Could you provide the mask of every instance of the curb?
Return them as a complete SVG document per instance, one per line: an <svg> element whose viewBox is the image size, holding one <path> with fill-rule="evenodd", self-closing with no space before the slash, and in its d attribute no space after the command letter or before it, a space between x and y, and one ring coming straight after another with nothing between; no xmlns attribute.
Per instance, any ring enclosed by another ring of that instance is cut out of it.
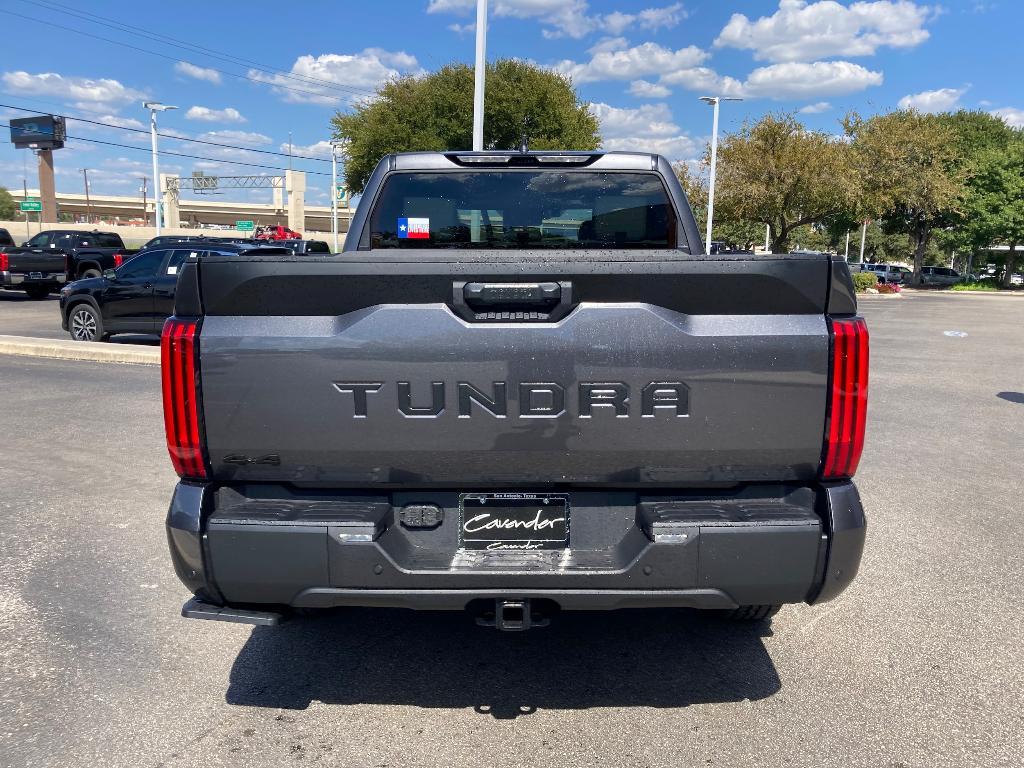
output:
<svg viewBox="0 0 1024 768"><path fill-rule="evenodd" d="M117 344L82 342L4 335L0 335L0 354L30 357L146 365L160 365L160 349L156 347L145 347Z"/></svg>

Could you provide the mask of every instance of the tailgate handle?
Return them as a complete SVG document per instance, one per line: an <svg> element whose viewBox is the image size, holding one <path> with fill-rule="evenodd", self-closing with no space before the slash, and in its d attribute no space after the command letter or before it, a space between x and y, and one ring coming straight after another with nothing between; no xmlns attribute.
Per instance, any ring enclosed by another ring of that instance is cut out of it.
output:
<svg viewBox="0 0 1024 768"><path fill-rule="evenodd" d="M556 282L493 283L489 282L454 282L453 287L453 308L460 317L475 322L549 322L563 318L572 307L572 285L570 281Z"/></svg>

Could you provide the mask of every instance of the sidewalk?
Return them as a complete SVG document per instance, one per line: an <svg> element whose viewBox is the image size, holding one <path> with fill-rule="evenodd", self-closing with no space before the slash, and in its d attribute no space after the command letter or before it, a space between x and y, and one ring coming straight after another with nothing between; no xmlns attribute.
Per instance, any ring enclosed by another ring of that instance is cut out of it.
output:
<svg viewBox="0 0 1024 768"><path fill-rule="evenodd" d="M18 336L0 335L0 354L20 356L147 365L160 365L160 351L159 347L49 339Z"/></svg>

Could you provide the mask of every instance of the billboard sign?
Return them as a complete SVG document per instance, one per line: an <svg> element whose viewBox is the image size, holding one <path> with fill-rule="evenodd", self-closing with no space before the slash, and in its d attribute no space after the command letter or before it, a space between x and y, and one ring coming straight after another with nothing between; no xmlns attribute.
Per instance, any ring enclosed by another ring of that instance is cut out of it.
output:
<svg viewBox="0 0 1024 768"><path fill-rule="evenodd" d="M10 119L10 139L16 148L49 149L58 149L63 147L66 137L66 130L64 118L60 116L46 115L42 115L26 118Z"/></svg>

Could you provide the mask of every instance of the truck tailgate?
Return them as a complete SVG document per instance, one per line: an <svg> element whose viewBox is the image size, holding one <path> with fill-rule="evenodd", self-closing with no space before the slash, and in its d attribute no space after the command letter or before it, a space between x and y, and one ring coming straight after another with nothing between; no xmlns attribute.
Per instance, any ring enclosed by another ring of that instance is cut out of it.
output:
<svg viewBox="0 0 1024 768"><path fill-rule="evenodd" d="M37 272L47 274L59 273L63 274L66 268L64 252L50 253L45 251L35 252L30 251L14 252L8 250L8 270L13 273L30 273Z"/></svg>
<svg viewBox="0 0 1024 768"><path fill-rule="evenodd" d="M825 311L830 275L828 258L803 256L763 258L568 255L561 251L538 260L512 262L507 256L415 260L408 256L395 259L201 261L193 277L204 315L199 344L206 442L214 475L223 481L267 481L361 487L386 484L499 487L564 483L626 486L633 483L678 485L814 478L820 459L825 421L829 339ZM572 299L561 319L537 320L528 313L468 319L459 300L467 284L529 286L557 283Z"/></svg>

